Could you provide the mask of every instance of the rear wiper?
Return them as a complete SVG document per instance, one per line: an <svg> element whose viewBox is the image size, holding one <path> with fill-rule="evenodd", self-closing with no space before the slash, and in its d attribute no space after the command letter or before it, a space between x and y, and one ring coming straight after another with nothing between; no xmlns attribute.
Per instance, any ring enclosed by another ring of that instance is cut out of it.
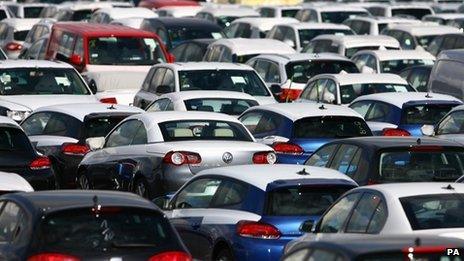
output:
<svg viewBox="0 0 464 261"><path fill-rule="evenodd" d="M158 246L154 244L144 243L124 243L112 242L111 245L114 248L151 248L156 247Z"/></svg>

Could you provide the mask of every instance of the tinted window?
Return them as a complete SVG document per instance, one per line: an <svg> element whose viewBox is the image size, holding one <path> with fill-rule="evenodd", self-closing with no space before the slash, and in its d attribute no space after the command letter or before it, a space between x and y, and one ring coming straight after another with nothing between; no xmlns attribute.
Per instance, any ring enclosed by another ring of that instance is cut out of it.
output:
<svg viewBox="0 0 464 261"><path fill-rule="evenodd" d="M451 109L458 104L419 104L421 105L408 106L403 108L403 112L401 120L401 124L418 124L422 125L425 124L434 125L448 113Z"/></svg>
<svg viewBox="0 0 464 261"><path fill-rule="evenodd" d="M41 12L44 7L42 6L39 6L35 7L24 7L24 18L37 18L39 17Z"/></svg>
<svg viewBox="0 0 464 261"><path fill-rule="evenodd" d="M431 11L429 9L411 8L407 8L395 9L393 7L391 11L392 15L392 16L405 15L411 16L417 18L415 19L421 20L423 16L430 14L431 14Z"/></svg>
<svg viewBox="0 0 464 261"><path fill-rule="evenodd" d="M30 144L29 140L25 134L21 130L16 128L0 127L0 154L15 152L24 152L28 153L32 152L32 148Z"/></svg>
<svg viewBox="0 0 464 261"><path fill-rule="evenodd" d="M327 61L323 60L313 60L311 61L295 62L291 62L286 65L286 71L288 79L292 79L293 82L298 83L302 83L306 84L311 77L321 74L326 73L337 74L344 70L347 73L358 73L359 71L355 64L351 61L335 60L331 60Z"/></svg>
<svg viewBox="0 0 464 261"><path fill-rule="evenodd" d="M81 122L75 118L64 114L58 113L39 112L32 115L25 120L21 125L25 132L28 136L39 135L43 135L62 136L76 138L74 139L79 139L81 135Z"/></svg>
<svg viewBox="0 0 464 261"><path fill-rule="evenodd" d="M347 174L352 177L352 175L356 172L358 167L357 165L360 159L361 149L354 145L342 144L336 154L330 165L330 168L334 169L343 173Z"/></svg>
<svg viewBox="0 0 464 261"><path fill-rule="evenodd" d="M202 61L205 51L205 49L200 46L196 44L189 44L184 54L183 60L180 62L197 62Z"/></svg>
<svg viewBox="0 0 464 261"><path fill-rule="evenodd" d="M371 136L371 131L363 119L354 117L324 116L326 117L311 117L298 120L294 123L293 130L293 137L298 139L319 138L334 138L366 136ZM321 130L326 130L322 132Z"/></svg>
<svg viewBox="0 0 464 261"><path fill-rule="evenodd" d="M340 24L342 23L349 18L352 18L356 16L365 16L370 15L366 12L362 12L358 11L349 12L340 11L336 12L321 12L322 22L329 23L336 23Z"/></svg>
<svg viewBox="0 0 464 261"><path fill-rule="evenodd" d="M25 41L27 35L29 31L30 30L23 30L21 31L15 31L14 34L14 40L21 41Z"/></svg>
<svg viewBox="0 0 464 261"><path fill-rule="evenodd" d="M418 68L411 70L411 72L407 78L408 82L418 91L422 92L426 92L427 90L427 86L430 74L431 68Z"/></svg>
<svg viewBox="0 0 464 261"><path fill-rule="evenodd" d="M330 159L338 145L334 144L335 145L330 145L322 147L322 148L317 151L309 158L305 164L306 165L314 166L319 167L326 167Z"/></svg>
<svg viewBox="0 0 464 261"><path fill-rule="evenodd" d="M206 99L193 99L184 101L186 107L188 111L207 111L223 113L230 115L239 115L243 113L246 109L259 104L255 101L251 100L225 99L208 98Z"/></svg>
<svg viewBox="0 0 464 261"><path fill-rule="evenodd" d="M349 233L378 233L383 226L386 220L386 208L385 204L382 199L378 196L374 194L368 193L364 193L354 210L347 225L346 232ZM375 214L377 216L374 218Z"/></svg>
<svg viewBox="0 0 464 261"><path fill-rule="evenodd" d="M105 148L106 147L126 146L131 144L134 137L139 127L143 125L143 123L137 120L128 120L119 126L111 133L107 139Z"/></svg>
<svg viewBox="0 0 464 261"><path fill-rule="evenodd" d="M211 207L220 208L227 208L227 206L235 205L241 203L247 195L248 185L235 181L223 181L218 192L215 196L214 200L211 204Z"/></svg>
<svg viewBox="0 0 464 261"><path fill-rule="evenodd" d="M464 133L464 111L457 111L453 113L452 113L444 118L440 123L437 130L437 135L450 134L460 134Z"/></svg>
<svg viewBox="0 0 464 261"><path fill-rule="evenodd" d="M125 115L123 116L117 116L99 117L95 117L89 118L85 121L84 125L85 137L83 138L100 137L104 137L120 122L129 115Z"/></svg>
<svg viewBox="0 0 464 261"><path fill-rule="evenodd" d="M352 102L356 98L360 96L365 95L377 93L392 92L415 92L414 88L408 85L399 84L377 83L367 83L365 84L358 84L346 85L340 86L340 90L341 102L343 104L348 104Z"/></svg>
<svg viewBox="0 0 464 261"><path fill-rule="evenodd" d="M208 208L210 205L213 198L222 182L222 180L216 179L203 178L193 181L180 191L174 201L174 208Z"/></svg>
<svg viewBox="0 0 464 261"><path fill-rule="evenodd" d="M336 233L341 231L342 227L349 215L351 210L358 200L361 194L357 193L353 193L344 197L340 200L328 210L328 212L324 215L319 223L319 228L317 232L324 233Z"/></svg>
<svg viewBox="0 0 464 261"><path fill-rule="evenodd" d="M300 9L286 9L281 11L281 16L284 17L289 17L294 18L299 10Z"/></svg>
<svg viewBox="0 0 464 261"><path fill-rule="evenodd" d="M277 130L281 123L281 118L274 115L254 112L250 112L243 115L240 120L246 127L254 136L259 136L275 134L277 133Z"/></svg>
<svg viewBox="0 0 464 261"><path fill-rule="evenodd" d="M172 46L176 46L177 44L187 40L194 39L218 39L222 38L221 29L219 28L207 26L203 26L200 28L190 27L187 31L185 27L171 28L170 27L168 31Z"/></svg>
<svg viewBox="0 0 464 261"><path fill-rule="evenodd" d="M13 241L16 237L19 230L19 226L18 226L22 213L20 207L14 203L8 201L3 208L0 214L0 242L9 242ZM26 217L22 217L23 219Z"/></svg>

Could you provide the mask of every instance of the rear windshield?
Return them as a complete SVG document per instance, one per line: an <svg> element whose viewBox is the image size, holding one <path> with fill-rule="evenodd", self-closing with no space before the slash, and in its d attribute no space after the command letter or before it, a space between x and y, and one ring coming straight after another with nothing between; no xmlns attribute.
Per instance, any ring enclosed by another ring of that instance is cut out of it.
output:
<svg viewBox="0 0 464 261"><path fill-rule="evenodd" d="M433 125L437 123L441 119L454 107L458 104L419 104L421 105L410 106L403 108L403 112L401 120L401 124L412 124L425 125L423 124Z"/></svg>
<svg viewBox="0 0 464 261"><path fill-rule="evenodd" d="M372 136L371 131L363 119L355 117L328 116L324 117L311 117L298 120L294 123L293 130L293 138L309 139L312 138L343 138L363 136Z"/></svg>
<svg viewBox="0 0 464 261"><path fill-rule="evenodd" d="M359 84L345 85L340 86L341 104L348 104L352 102L356 98L360 96L365 95L377 93L394 92L415 92L414 88L408 85L399 84L377 83L367 83L363 84Z"/></svg>
<svg viewBox="0 0 464 261"><path fill-rule="evenodd" d="M29 31L30 30L24 30L22 31L15 31L14 34L14 40L21 41L25 41L27 35Z"/></svg>
<svg viewBox="0 0 464 261"><path fill-rule="evenodd" d="M14 128L0 127L0 153L17 152L28 152L32 151L31 145L27 137L21 130Z"/></svg>
<svg viewBox="0 0 464 261"><path fill-rule="evenodd" d="M423 16L430 14L431 14L431 11L428 9L417 8L399 9L394 9L394 8L390 11L392 12L392 16L405 15L414 17L419 20L421 20Z"/></svg>
<svg viewBox="0 0 464 261"><path fill-rule="evenodd" d="M93 12L91 9L87 9L89 10L81 10L75 11L71 14L73 15L69 17L69 20L74 21L86 21L90 19Z"/></svg>
<svg viewBox="0 0 464 261"><path fill-rule="evenodd" d="M350 73L358 73L359 71L355 64L351 61L335 60L315 60L311 61L302 61L287 63L286 68L287 78L292 80L292 82L306 84L311 77L321 74L325 73L330 74L337 74L343 71Z"/></svg>
<svg viewBox="0 0 464 261"><path fill-rule="evenodd" d="M90 118L86 120L84 124L86 126L84 127L85 137L83 138L101 137L105 137L116 125L128 116L131 114L127 115L111 116Z"/></svg>
<svg viewBox="0 0 464 261"><path fill-rule="evenodd" d="M322 22L329 23L336 23L340 24L344 22L346 20L350 18L353 18L357 16L366 16L370 15L366 12L358 11L350 11L352 12L346 11L347 12L342 11L339 11L335 12L321 12Z"/></svg>
<svg viewBox="0 0 464 261"><path fill-rule="evenodd" d="M43 6L40 6L36 7L24 7L24 18L37 18L39 17L41 12L44 7Z"/></svg>
<svg viewBox="0 0 464 261"><path fill-rule="evenodd" d="M47 251L54 252L81 253L92 254L103 253L109 250L116 251L119 249L138 251L147 249L156 252L168 249L178 249L177 240L166 218L158 213L148 210L135 208L103 207L99 213L96 213L89 208L84 208L60 211L46 216L41 222L36 238L37 246L34 248L41 252Z"/></svg>
<svg viewBox="0 0 464 261"><path fill-rule="evenodd" d="M186 107L188 111L206 111L224 113L230 115L239 115L241 114L250 107L258 105L256 101L251 100L237 99L226 99L228 98L220 99L216 99L210 98L212 99L193 99L184 101Z"/></svg>
<svg viewBox="0 0 464 261"><path fill-rule="evenodd" d="M452 228L460 228L464 227L464 215L462 215L462 210L464 207L464 194L451 193L449 194L441 194L425 195L399 198L411 226L413 230L435 229Z"/></svg>
<svg viewBox="0 0 464 261"><path fill-rule="evenodd" d="M254 141L243 126L237 123L231 122L207 120L199 120L195 121L175 121L158 123L165 141L199 140L226 140L249 141Z"/></svg>
<svg viewBox="0 0 464 261"><path fill-rule="evenodd" d="M294 18L299 10L300 9L285 9L287 10L282 10L281 12L281 16L284 17L289 17Z"/></svg>
<svg viewBox="0 0 464 261"><path fill-rule="evenodd" d="M423 151L413 151L406 149L395 151L387 151L380 154L379 167L379 180L381 183L402 182L417 182L440 181L454 181L464 174L463 168L464 164L464 152L462 151L428 148L424 148Z"/></svg>
<svg viewBox="0 0 464 261"><path fill-rule="evenodd" d="M297 187L285 187L276 189L268 193L268 197L266 211L266 215L275 216L317 216L322 215L324 211L344 193L353 187L341 186L326 186L322 187L306 186L299 186Z"/></svg>
<svg viewBox="0 0 464 261"><path fill-rule="evenodd" d="M433 60L411 59L405 59L403 60L396 60L380 61L380 66L382 74L383 73L389 73L398 74L403 70L409 67L421 65L433 65L434 61Z"/></svg>
<svg viewBox="0 0 464 261"><path fill-rule="evenodd" d="M329 35L352 35L353 33L351 30L347 29L307 29L303 30L298 30L298 32L300 39L300 46L304 47L306 45L314 38L317 36L322 35L328 34Z"/></svg>

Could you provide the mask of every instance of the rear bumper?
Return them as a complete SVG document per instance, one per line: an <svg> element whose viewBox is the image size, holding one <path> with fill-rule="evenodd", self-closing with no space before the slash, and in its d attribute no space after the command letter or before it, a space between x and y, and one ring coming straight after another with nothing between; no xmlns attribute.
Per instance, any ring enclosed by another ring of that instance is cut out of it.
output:
<svg viewBox="0 0 464 261"><path fill-rule="evenodd" d="M43 169L45 170L28 171L30 172L22 173L17 173L20 175L29 182L32 187L36 190L51 190L55 189L55 178L53 173L52 170L48 169Z"/></svg>
<svg viewBox="0 0 464 261"><path fill-rule="evenodd" d="M264 260L275 261L279 260L283 254L284 246L294 238L283 238L274 240L264 239L259 239L247 238L236 236L233 243L234 255L235 260Z"/></svg>
<svg viewBox="0 0 464 261"><path fill-rule="evenodd" d="M276 153L277 157L277 159L276 163L281 164L298 164L303 165L309 157L312 154L310 153L306 153L299 155L286 154Z"/></svg>

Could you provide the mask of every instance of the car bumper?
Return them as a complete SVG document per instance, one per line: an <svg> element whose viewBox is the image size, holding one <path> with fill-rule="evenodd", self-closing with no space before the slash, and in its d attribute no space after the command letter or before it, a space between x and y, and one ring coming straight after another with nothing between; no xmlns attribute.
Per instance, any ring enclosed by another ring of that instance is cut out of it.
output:
<svg viewBox="0 0 464 261"><path fill-rule="evenodd" d="M54 175L52 171L48 169L44 169L46 170L40 170L32 171L25 173L17 173L20 175L29 182L29 183L34 189L35 190L51 190L55 189L55 179Z"/></svg>
<svg viewBox="0 0 464 261"><path fill-rule="evenodd" d="M286 154L277 153L277 159L276 163L279 164L298 164L303 165L309 157L311 155L305 153L300 155L296 155Z"/></svg>
<svg viewBox="0 0 464 261"><path fill-rule="evenodd" d="M295 238L266 239L260 239L248 238L236 236L233 248L234 248L234 256L235 260L279 260L283 254L284 246L290 241Z"/></svg>

